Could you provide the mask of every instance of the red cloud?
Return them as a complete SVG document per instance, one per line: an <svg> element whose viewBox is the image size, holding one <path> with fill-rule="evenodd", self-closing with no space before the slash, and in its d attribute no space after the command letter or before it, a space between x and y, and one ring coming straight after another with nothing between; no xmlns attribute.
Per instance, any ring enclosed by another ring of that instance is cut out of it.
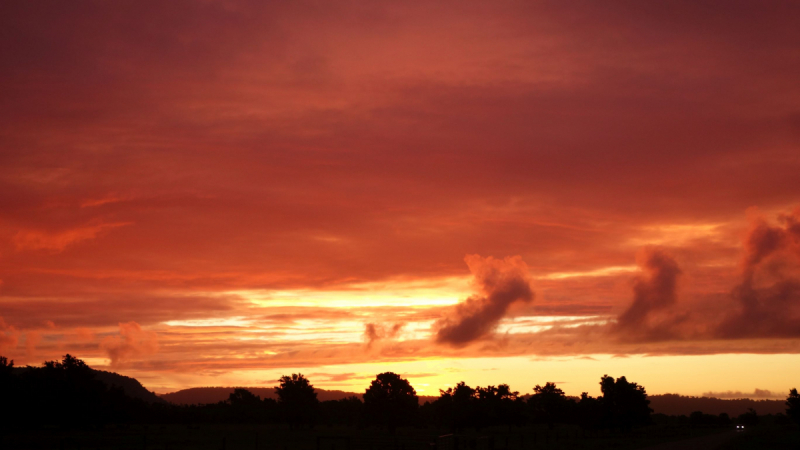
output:
<svg viewBox="0 0 800 450"><path fill-rule="evenodd" d="M119 323L119 336L108 336L101 341L100 346L107 354L110 360L112 366L118 366L130 360L155 353L158 349L158 341L156 333L151 331L143 330L139 324L135 322L129 322L125 323Z"/></svg>
<svg viewBox="0 0 800 450"><path fill-rule="evenodd" d="M6 324L2 317L0 317L0 351L4 352L14 348L18 345L19 332L12 326Z"/></svg>
<svg viewBox="0 0 800 450"><path fill-rule="evenodd" d="M42 338L41 333L36 331L29 331L25 333L25 342L26 356L31 357L36 356L36 349Z"/></svg>
<svg viewBox="0 0 800 450"><path fill-rule="evenodd" d="M83 241L93 239L103 232L111 229L129 225L129 221L122 223L103 223L95 225L89 225L77 228L54 232L49 232L38 230L21 230L13 237L13 242L18 250L50 250L58 252L63 250L68 246Z"/></svg>

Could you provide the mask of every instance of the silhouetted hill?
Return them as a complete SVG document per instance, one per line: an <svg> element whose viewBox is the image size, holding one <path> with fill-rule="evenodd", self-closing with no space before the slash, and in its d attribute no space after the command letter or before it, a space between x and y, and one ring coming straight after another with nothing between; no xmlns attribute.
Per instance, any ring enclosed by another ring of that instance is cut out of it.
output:
<svg viewBox="0 0 800 450"><path fill-rule="evenodd" d="M171 403L183 405L200 404L211 404L226 400L236 387L199 387L180 390L172 393L162 394L161 398ZM332 390L316 389L317 396L320 401L338 400L353 396L361 398L363 394L336 390ZM275 392L274 387L265 388L263 387L244 387L253 394L261 397L262 399L267 398L277 399ZM427 401L432 401L439 397L420 396L420 405Z"/></svg>
<svg viewBox="0 0 800 450"><path fill-rule="evenodd" d="M110 387L115 386L120 387L127 396L133 398L142 400L148 403L162 403L166 401L153 392L149 391L136 379L115 373L91 369L95 379L102 382ZM16 374L20 374L30 369L26 367L19 367L12 370Z"/></svg>
<svg viewBox="0 0 800 450"><path fill-rule="evenodd" d="M695 411L701 411L706 414L718 415L726 412L730 417L735 417L747 412L748 408L752 408L760 415L785 413L786 409L785 400L725 399L681 396L677 394L649 395L650 407L657 413L669 415L689 415Z"/></svg>
<svg viewBox="0 0 800 450"><path fill-rule="evenodd" d="M136 379L115 373L104 371L94 370L96 379L104 383L109 386L116 386L122 388L125 394L130 397L143 400L148 403L162 403L166 401L153 392L149 391Z"/></svg>

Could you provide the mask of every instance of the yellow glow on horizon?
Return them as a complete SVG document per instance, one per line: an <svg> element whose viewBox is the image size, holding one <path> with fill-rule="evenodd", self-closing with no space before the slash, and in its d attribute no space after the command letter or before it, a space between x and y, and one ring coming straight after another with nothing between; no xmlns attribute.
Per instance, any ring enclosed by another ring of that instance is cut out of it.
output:
<svg viewBox="0 0 800 450"><path fill-rule="evenodd" d="M642 235L629 239L628 243L634 246L657 245L662 245L679 246L691 241L699 239L718 240L722 239L723 235L720 229L726 225L726 223L705 223L701 224L671 224L646 226L641 229Z"/></svg>
<svg viewBox="0 0 800 450"><path fill-rule="evenodd" d="M634 265L628 266L614 266L606 267L589 271L577 272L558 272L536 277L540 279L557 280L580 277L598 277L609 276L638 271L638 267Z"/></svg>
<svg viewBox="0 0 800 450"><path fill-rule="evenodd" d="M231 318L180 320L164 322L163 324L170 327L209 328L218 327L234 333L226 338L237 341L267 341L273 344L293 342L338 343L359 343L364 341L364 332L367 321L351 320L342 320L337 317L314 319L297 319L275 326L272 322L259 323L258 318L233 317ZM604 316L520 316L502 319L498 324L496 332L500 334L538 333L558 326L568 328L583 325L603 325L609 320ZM434 319L428 320L407 320L402 322L403 326L388 341L402 342L408 340L430 340L433 332ZM378 325L392 325L392 320ZM398 321L402 318L392 317Z"/></svg>
<svg viewBox="0 0 800 450"><path fill-rule="evenodd" d="M172 327L249 327L252 321L246 317L242 316L235 316L237 317L221 318L198 319L180 320L174 320L163 322L163 324Z"/></svg>
<svg viewBox="0 0 800 450"><path fill-rule="evenodd" d="M756 388L788 393L789 389L798 386L793 374L800 373L800 358L794 354L733 354L682 356L642 356L619 357L604 354L542 358L523 357L489 358L434 358L411 361L349 364L300 368L239 370L213 377L213 383L204 377L181 374L178 382L170 390L169 374L158 374L153 382L162 385L158 392L168 392L192 386L233 386L270 387L281 375L300 372L307 375L316 388L362 393L377 373L393 371L409 379L420 395L438 395L438 390L453 386L461 380L474 387L506 383L523 394L530 394L536 384L555 381L569 396L579 396L583 391L595 396L599 395L599 379L606 374L615 377L626 376L628 380L644 385L649 394L678 393L682 395L700 396L705 392L736 391L751 392ZM356 374L344 381L329 381L330 376Z"/></svg>
<svg viewBox="0 0 800 450"><path fill-rule="evenodd" d="M399 306L412 308L417 307L446 306L455 304L470 294L470 276L448 277L429 280L392 280L383 282L358 283L347 285L339 289L245 290L225 291L222 295L233 295L249 301L254 305L264 307L318 307L331 308Z"/></svg>

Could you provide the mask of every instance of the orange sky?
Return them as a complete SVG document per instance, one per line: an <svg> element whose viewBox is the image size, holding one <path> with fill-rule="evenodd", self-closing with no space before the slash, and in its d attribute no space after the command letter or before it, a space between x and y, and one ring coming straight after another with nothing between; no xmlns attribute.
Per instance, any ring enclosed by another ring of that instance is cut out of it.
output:
<svg viewBox="0 0 800 450"><path fill-rule="evenodd" d="M407 2L138 1L3 2L0 14L0 353L23 366L73 353L95 367L134 376L156 392L206 385L272 385L280 375L301 370L320 388L363 390L376 372L403 372L423 395L465 379L471 385L507 383L524 393L547 381L557 381L568 394L595 393L601 374L626 375L654 392L788 391L800 370L800 178L800 6L793 2Z"/></svg>

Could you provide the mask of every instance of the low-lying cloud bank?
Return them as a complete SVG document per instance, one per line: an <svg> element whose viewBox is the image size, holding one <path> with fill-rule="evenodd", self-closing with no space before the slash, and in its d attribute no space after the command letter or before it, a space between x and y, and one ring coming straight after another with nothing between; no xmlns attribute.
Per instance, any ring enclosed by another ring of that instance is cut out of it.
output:
<svg viewBox="0 0 800 450"><path fill-rule="evenodd" d="M544 344L551 348L556 344L566 346L582 343L582 349L595 348L590 342L601 340L610 350L613 344L637 344L637 353L647 353L648 349L640 345L661 342L674 342L686 347L689 342L719 345L724 341L744 339L783 339L800 337L800 207L793 212L778 215L778 224L771 224L764 218L755 219L744 239L744 253L739 283L709 309L700 309L695 302L680 303L679 282L684 272L671 249L660 247L644 247L636 257L642 272L633 279L632 302L606 325L590 324L556 324L544 332L530 334L526 342ZM467 261L474 276L478 293L454 307L450 314L434 323L434 341L459 348L473 342L494 338L494 331L513 303L529 303L534 299L527 267L520 257L499 259L468 256ZM697 350L685 352L695 354Z"/></svg>
<svg viewBox="0 0 800 450"><path fill-rule="evenodd" d="M753 392L732 391L716 392L707 392L703 393L703 397L726 399L741 399L745 398L756 399L782 399L786 398L786 393L782 392L774 392L769 390L756 388Z"/></svg>
<svg viewBox="0 0 800 450"><path fill-rule="evenodd" d="M717 284L719 291L698 301L703 292L692 288L702 271L682 246L644 247L636 257L641 270L634 278L615 277L559 281L585 287L598 297L608 296L611 288L628 293L628 302L571 303L567 296L562 303L548 288L549 281L538 278L536 306L528 265L519 256L503 258L468 256L465 260L473 276L474 294L455 306L407 307L403 305L344 308L330 306L254 305L240 314L247 319L176 323L140 322L135 315L115 328L76 327L67 315L57 325L39 320L38 329L0 320L0 346L12 357L25 361L55 357L61 352L80 350L80 355L108 359L113 367L130 367L133 361L154 371L167 370L215 375L233 370L312 366L424 358L457 358L477 356L546 356L606 354L695 355L722 353L800 353L800 298L798 288L800 276L800 212L779 215L777 222L757 218L745 235L740 269L727 269L726 282ZM203 302L224 313L226 305L245 305L241 299L225 296L225 303L213 297ZM160 302L165 316L179 299ZM507 328L511 330L499 337L498 327ZM199 355L215 355L215 359L195 357ZM170 352L157 353L159 345ZM242 339L245 329L251 339Z"/></svg>
<svg viewBox="0 0 800 450"><path fill-rule="evenodd" d="M651 341L666 340L711 340L800 338L800 207L789 213L779 214L777 224L771 224L761 216L755 219L744 239L744 253L739 284L732 288L726 302L718 305L722 319L689 311L684 313L677 309L677 281L682 272L675 259L661 249L646 249L640 255L640 263L644 273L634 281L634 301L617 319L611 330L629 340L642 339Z"/></svg>

